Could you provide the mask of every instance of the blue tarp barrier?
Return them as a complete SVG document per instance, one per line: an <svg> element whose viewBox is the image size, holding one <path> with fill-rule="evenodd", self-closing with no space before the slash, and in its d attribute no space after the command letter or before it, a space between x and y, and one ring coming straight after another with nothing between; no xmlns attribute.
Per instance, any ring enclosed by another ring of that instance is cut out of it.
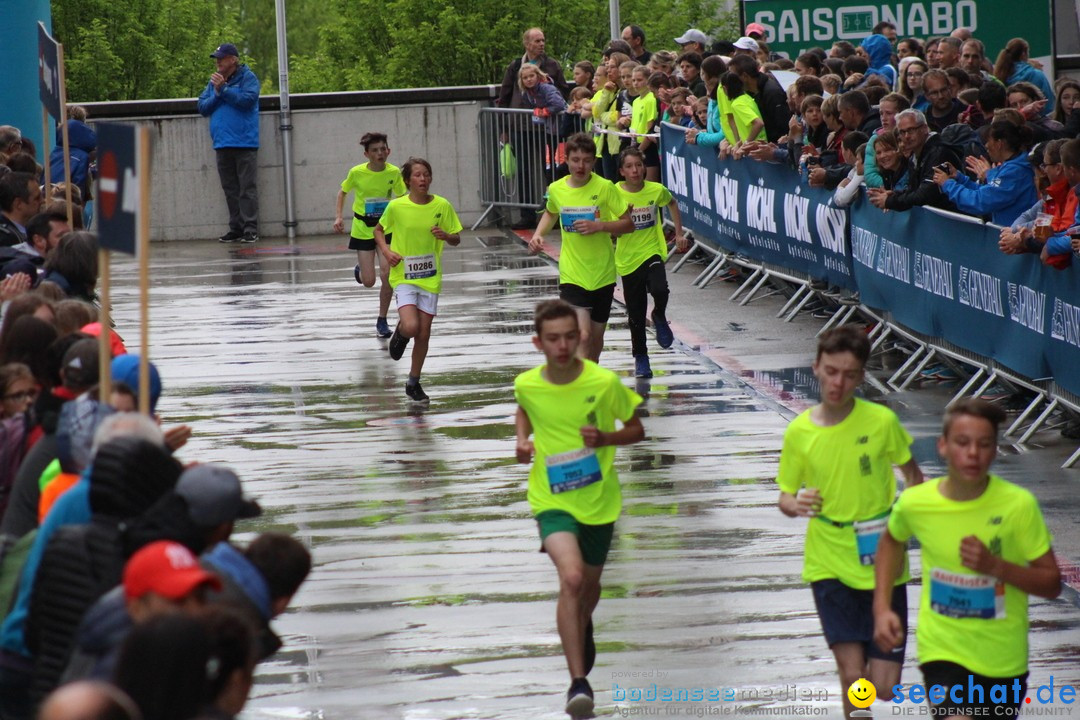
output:
<svg viewBox="0 0 1080 720"><path fill-rule="evenodd" d="M918 208L905 212L882 212L862 197L848 210L833 206L830 192L805 186L789 166L751 161L718 160L714 149L685 144L683 130L662 127L665 181L678 201L684 224L697 238L754 259L858 291L865 306L889 312L897 323L929 337L942 339L1033 380L1052 378L1065 390L1080 396L1080 280L1076 265L1063 271L1044 266L1035 255L1005 256L997 247L1000 228L970 218Z"/></svg>

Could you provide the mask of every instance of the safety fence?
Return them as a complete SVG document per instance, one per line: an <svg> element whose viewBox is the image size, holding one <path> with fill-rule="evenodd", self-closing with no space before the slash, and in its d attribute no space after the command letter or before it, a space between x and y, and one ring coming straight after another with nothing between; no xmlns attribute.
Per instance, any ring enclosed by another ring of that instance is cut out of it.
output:
<svg viewBox="0 0 1080 720"><path fill-rule="evenodd" d="M685 143L685 130L664 124L661 136L665 182L678 202L684 226L693 236L695 246L673 268L677 272L690 258L703 253L712 258L694 282L703 288L728 265L750 268L752 274L731 297L745 304L771 280L791 285L795 292L779 314L791 321L826 284L858 292L858 301L838 310L823 330L861 316L877 321L872 337L876 349L889 337L902 338L915 350L887 382L892 388L904 388L932 362L942 361L968 373L955 398L983 393L994 384L1027 390L1034 396L1005 433L1024 443L1059 411L1080 415L1080 278L1076 267L1058 270L1043 265L1035 255L1004 256L997 247L1000 228L962 215L921 208L905 212L883 212L860 197L850 208L836 207L828 190L807 187L790 167L747 160L719 160L715 150ZM1080 449L1064 463L1069 467L1080 458Z"/></svg>
<svg viewBox="0 0 1080 720"><path fill-rule="evenodd" d="M492 108L480 109L478 132L480 159L480 197L485 211L472 227L478 228L497 207L530 209L536 212L543 207L546 187L560 176L560 169L565 166L565 138L559 133L564 114L542 112L526 109ZM631 140L642 137L633 133L604 130L597 125L592 128L592 134L611 134ZM659 138L658 133L648 137Z"/></svg>

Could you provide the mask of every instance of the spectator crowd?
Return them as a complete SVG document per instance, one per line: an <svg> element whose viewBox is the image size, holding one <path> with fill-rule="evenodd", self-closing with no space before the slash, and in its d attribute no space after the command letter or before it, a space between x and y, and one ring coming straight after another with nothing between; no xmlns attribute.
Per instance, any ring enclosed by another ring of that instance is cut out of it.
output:
<svg viewBox="0 0 1080 720"><path fill-rule="evenodd" d="M288 535L264 532L245 544L231 538L237 522L260 515L260 506L243 492L239 477L225 466L180 460L177 455L192 433L186 425L162 429L155 411L164 384L156 368L149 363L149 415L139 413L140 357L128 353L120 336L108 328L110 393L99 393L98 246L96 236L84 229L97 139L80 107L69 108L71 185L44 183L34 146L13 126L0 126L0 606L0 717L4 720L218 720L237 716L247 701L256 664L274 654L282 645L270 622L284 611L311 569L311 556L303 544ZM62 151L50 159L51 179L64 178Z"/></svg>
<svg viewBox="0 0 1080 720"><path fill-rule="evenodd" d="M582 129L594 135L600 174L618 182L617 157L624 148L637 144L644 151L650 180L659 178L660 162L655 134L659 121L685 126L687 143L716 149L720 158L790 164L808 185L834 190L836 204L849 205L861 197L885 212L930 206L975 216L1002 226L999 249L1006 254L1037 253L1049 265L1064 268L1080 245L1068 235L1080 230L1076 190L1080 172L1080 83L1065 76L1053 82L1031 56L1028 42L1017 37L995 51L963 27L942 38L899 38L893 24L881 21L858 45L845 41L808 49L793 60L769 51L763 26L752 22L739 39L715 42L695 28L672 40L678 51L647 50L644 30L632 24L604 49L598 62L583 60L573 66L572 82L567 81L558 62L547 55L543 31L534 27L524 34L525 54L507 67L497 103L502 107L532 109L546 115L552 143ZM563 113L556 130L550 116Z"/></svg>

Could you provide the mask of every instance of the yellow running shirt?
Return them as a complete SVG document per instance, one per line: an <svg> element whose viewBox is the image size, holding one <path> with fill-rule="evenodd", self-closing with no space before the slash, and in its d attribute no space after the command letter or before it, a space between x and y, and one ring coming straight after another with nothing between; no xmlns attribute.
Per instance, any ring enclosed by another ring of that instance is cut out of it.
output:
<svg viewBox="0 0 1080 720"><path fill-rule="evenodd" d="M870 590L874 587L873 557L885 514L892 504L897 491L893 467L910 461L912 439L890 408L856 398L853 410L840 424L824 427L811 421L811 410L805 411L792 421L785 432L777 481L782 492L795 494L803 487L818 489L822 498L820 516L809 519L805 544L803 579L807 582L836 578L853 589ZM905 553L905 567L897 583L908 581Z"/></svg>
<svg viewBox="0 0 1080 720"><path fill-rule="evenodd" d="M730 101L730 110L733 114L737 130L742 141L759 140L768 139L763 126L755 138L749 138L750 127L754 120L762 119L759 109L753 97L748 94L744 94Z"/></svg>
<svg viewBox="0 0 1080 720"><path fill-rule="evenodd" d="M669 255L663 232L662 208L668 205L672 200L672 196L666 187L660 183L645 181L642 189L637 194L627 190L624 183L620 183L616 186L625 201L631 205L631 217L634 222L635 230L631 233L620 236L616 239L615 262L617 271L621 276L629 275L651 257L658 255L665 261Z"/></svg>
<svg viewBox="0 0 1080 720"><path fill-rule="evenodd" d="M992 474L982 496L970 501L954 501L941 494L941 477L904 491L895 505L887 526L892 537L902 542L917 536L921 546L923 580L917 626L918 662L947 661L958 663L973 673L994 677L1014 677L1028 671L1028 593L962 566L959 549L963 538L975 534L989 549L992 554L1024 567L1051 549L1051 538L1033 493Z"/></svg>
<svg viewBox="0 0 1080 720"><path fill-rule="evenodd" d="M588 360L583 360L584 366L578 378L567 384L553 384L542 376L543 365L518 375L514 384L515 399L527 415L533 428L535 453L529 476L527 498L534 515L553 509L566 511L583 524L596 525L614 522L621 512L621 493L614 465L615 447L585 448L579 429L589 424L604 432L614 432L616 419L625 422L631 419L642 398L622 384L615 373Z"/></svg>
<svg viewBox="0 0 1080 720"><path fill-rule="evenodd" d="M609 233L601 232L585 235L573 231L572 225L577 219L598 220L604 222L616 221L626 212L628 205L611 182L593 173L584 187L574 188L568 184L569 176L551 183L548 188L546 210L557 217L561 230L562 245L559 261L560 283L576 285L586 290L595 290L616 283L613 243Z"/></svg>
<svg viewBox="0 0 1080 720"><path fill-rule="evenodd" d="M375 172L368 168L369 163L363 163L352 168L341 185L341 191L345 193L354 192L351 237L363 240L370 240L374 238L374 228L389 200L407 193L400 169L387 162L383 171Z"/></svg>
<svg viewBox="0 0 1080 720"><path fill-rule="evenodd" d="M431 228L436 225L450 234L461 233L462 226L452 205L444 197L433 195L427 204L416 204L406 195L389 202L379 222L385 233L394 233L392 249L403 257L402 261L390 269L389 278L392 288L402 283L412 284L437 295L441 289L442 273L441 256L445 243L432 235Z"/></svg>
<svg viewBox="0 0 1080 720"><path fill-rule="evenodd" d="M643 134L648 133L658 117L658 106L655 96L650 90L644 94L633 99L630 129L632 133Z"/></svg>

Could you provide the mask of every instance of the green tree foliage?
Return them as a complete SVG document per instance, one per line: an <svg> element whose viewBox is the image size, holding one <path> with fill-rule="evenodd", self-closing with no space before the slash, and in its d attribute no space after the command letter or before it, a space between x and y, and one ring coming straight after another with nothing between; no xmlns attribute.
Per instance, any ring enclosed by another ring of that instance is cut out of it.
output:
<svg viewBox="0 0 1080 720"><path fill-rule="evenodd" d="M522 52L521 35L525 28L536 25L544 28L550 54L560 60L567 69L580 59L596 60L610 37L606 4L590 0L540 0L527 4L509 3L504 0L445 0L437 4L426 0L328 0L337 21L322 27L317 50L310 55L294 54L291 60L291 88L297 92L313 92L500 83L505 65ZM678 49L673 39L692 26L719 37L738 38L737 12L720 12L721 0L622 0L621 9L622 22L643 26L649 49Z"/></svg>
<svg viewBox="0 0 1080 720"><path fill-rule="evenodd" d="M607 4L593 0L534 0L530 4L492 0L286 0L292 88L294 93L500 83L505 65L522 52L521 33L533 25L544 28L550 53L568 69L579 59L597 60L609 37ZM234 42L262 82L264 92L276 92L278 82L274 0L66 0L53 4L54 34L65 46L68 96L74 102L189 97L200 93L213 69L208 54L221 42ZM645 28L649 49L677 49L672 39L693 26L717 37L737 38L737 13L719 11L724 0L621 0L622 20Z"/></svg>
<svg viewBox="0 0 1080 720"><path fill-rule="evenodd" d="M219 6L217 0L67 0L53 4L53 28L55 37L64 44L68 98L73 102L188 97L196 95L204 87L213 68L208 55L218 43L236 35L236 23L232 12Z"/></svg>

